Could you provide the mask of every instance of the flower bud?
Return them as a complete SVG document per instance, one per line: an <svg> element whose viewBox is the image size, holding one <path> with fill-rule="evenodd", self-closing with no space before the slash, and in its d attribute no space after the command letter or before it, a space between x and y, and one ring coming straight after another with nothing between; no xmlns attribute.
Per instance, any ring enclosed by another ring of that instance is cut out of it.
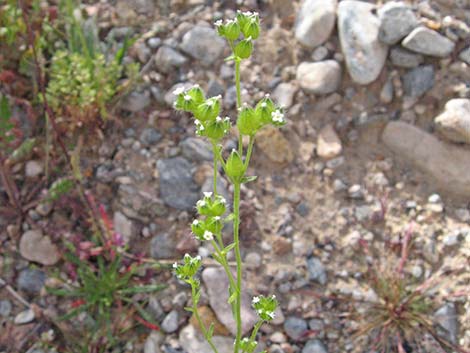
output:
<svg viewBox="0 0 470 353"><path fill-rule="evenodd" d="M244 35L246 38L250 37L254 40L255 40L259 37L260 29L259 20L258 16L251 16L248 20L246 24L244 26L242 31Z"/></svg>
<svg viewBox="0 0 470 353"><path fill-rule="evenodd" d="M229 40L236 40L240 36L241 30L239 25L237 21L233 20L228 20L224 26L224 36Z"/></svg>
<svg viewBox="0 0 470 353"><path fill-rule="evenodd" d="M256 106L255 111L256 114L259 118L263 124L267 124L271 123L272 115L271 117L272 112L276 109L274 102L269 98L269 95L267 95L262 99L260 100Z"/></svg>
<svg viewBox="0 0 470 353"><path fill-rule="evenodd" d="M192 99L196 107L201 104L204 103L205 99L205 95L203 91L200 87L199 85L194 85L192 88L187 91L187 95L189 95Z"/></svg>
<svg viewBox="0 0 470 353"><path fill-rule="evenodd" d="M216 141L222 139L228 132L230 128L231 124L230 125L230 120L228 117L224 119L220 118L221 117L216 117L214 121L210 121L206 124L205 131L203 135L211 139Z"/></svg>
<svg viewBox="0 0 470 353"><path fill-rule="evenodd" d="M234 50L234 54L238 57L242 59L246 59L250 57L253 50L253 44L250 36L246 39L242 40L235 46Z"/></svg>
<svg viewBox="0 0 470 353"><path fill-rule="evenodd" d="M238 182L244 174L245 170L243 162L238 152L234 149L233 149L231 153L226 162L226 168L225 170L227 174L232 180L232 181L236 181Z"/></svg>
<svg viewBox="0 0 470 353"><path fill-rule="evenodd" d="M192 257L188 254L185 254L182 264L174 263L173 266L177 278L186 281L190 281L197 273L202 264L202 260L200 256Z"/></svg>
<svg viewBox="0 0 470 353"><path fill-rule="evenodd" d="M240 109L237 121L237 127L239 131L242 135L246 135L251 136L255 135L259 128L261 127L260 120L256 114L255 115L255 110L247 105L245 105Z"/></svg>
<svg viewBox="0 0 470 353"><path fill-rule="evenodd" d="M252 14L251 12L242 12L239 10L237 11L236 20L242 30L248 22L249 18Z"/></svg>
<svg viewBox="0 0 470 353"><path fill-rule="evenodd" d="M217 20L214 24L219 35L219 36L224 37L225 35L225 27L222 20Z"/></svg>
<svg viewBox="0 0 470 353"><path fill-rule="evenodd" d="M217 96L208 99L197 107L194 113L197 119L201 121L201 122L205 122L210 120L214 120L218 115L220 111L220 100L221 96Z"/></svg>

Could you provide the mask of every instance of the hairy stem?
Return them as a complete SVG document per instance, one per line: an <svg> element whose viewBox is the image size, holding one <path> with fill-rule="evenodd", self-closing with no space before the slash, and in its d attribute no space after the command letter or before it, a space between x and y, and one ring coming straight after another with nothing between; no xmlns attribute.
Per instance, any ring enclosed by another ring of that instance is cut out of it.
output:
<svg viewBox="0 0 470 353"><path fill-rule="evenodd" d="M208 332L198 312L197 304L199 304L193 299L196 298L197 290L197 284L193 281L191 281L191 287L193 302L193 313L195 316L201 330L208 343L211 347L214 352L214 353L218 353L218 351L213 342L211 337L209 337Z"/></svg>
<svg viewBox="0 0 470 353"><path fill-rule="evenodd" d="M217 194L217 177L218 171L217 169L218 165L217 146L215 142L212 142L213 152L213 193L215 197Z"/></svg>
<svg viewBox="0 0 470 353"><path fill-rule="evenodd" d="M234 183L234 192L233 211L234 215L233 228L235 248L235 252L237 267L237 296L236 305L235 316L237 327L237 333L235 343L235 348L234 352L237 353L239 352L241 337L242 333L241 312L241 306L242 274L242 265L240 248L239 233L240 213L239 215L240 197L240 183L236 182L238 183Z"/></svg>
<svg viewBox="0 0 470 353"><path fill-rule="evenodd" d="M245 171L248 168L252 153L254 145L255 139L255 137L254 136L250 136L250 139L248 148L246 158L244 164Z"/></svg>
<svg viewBox="0 0 470 353"><path fill-rule="evenodd" d="M237 110L241 108L242 104L241 93L241 85L240 72L240 68L241 60L237 58L236 60L235 58L235 79L237 98ZM243 153L243 145L242 136L243 135L239 134L238 147L238 151L241 156Z"/></svg>

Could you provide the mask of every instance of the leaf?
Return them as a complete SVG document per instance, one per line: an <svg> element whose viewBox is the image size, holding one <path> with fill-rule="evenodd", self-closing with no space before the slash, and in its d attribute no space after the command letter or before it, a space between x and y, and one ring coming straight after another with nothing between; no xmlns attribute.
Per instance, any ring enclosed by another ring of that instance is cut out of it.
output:
<svg viewBox="0 0 470 353"><path fill-rule="evenodd" d="M80 293L78 291L59 288L46 287L46 291L51 294L53 295L65 297L74 297L79 296Z"/></svg>
<svg viewBox="0 0 470 353"><path fill-rule="evenodd" d="M223 60L226 62L234 61L236 58L234 55L231 55L227 57Z"/></svg>
<svg viewBox="0 0 470 353"><path fill-rule="evenodd" d="M244 183L248 183L256 180L257 178L257 176L246 176L242 178L241 182Z"/></svg>
<svg viewBox="0 0 470 353"><path fill-rule="evenodd" d="M232 243L230 244L223 249L222 252L226 254L232 250L236 245L235 243Z"/></svg>
<svg viewBox="0 0 470 353"><path fill-rule="evenodd" d="M124 57L130 47L135 43L137 39L129 39L127 33L122 46L116 53L115 57L115 61L120 65L121 65Z"/></svg>
<svg viewBox="0 0 470 353"><path fill-rule="evenodd" d="M214 328L215 326L213 322L210 325L210 326L207 332L206 339L209 340L212 338L214 332Z"/></svg>
<svg viewBox="0 0 470 353"><path fill-rule="evenodd" d="M231 294L228 300L229 305L230 304L232 304L236 301L237 297L237 294L238 293L235 292L231 293Z"/></svg>
<svg viewBox="0 0 470 353"><path fill-rule="evenodd" d="M119 294L125 294L123 295L129 294L134 295L132 294L145 293L149 293L161 290L167 287L167 285L160 284L156 284L154 285L150 285L136 286L119 290Z"/></svg>
<svg viewBox="0 0 470 353"><path fill-rule="evenodd" d="M191 307L184 307L184 311L185 310L192 313L194 312L194 309Z"/></svg>

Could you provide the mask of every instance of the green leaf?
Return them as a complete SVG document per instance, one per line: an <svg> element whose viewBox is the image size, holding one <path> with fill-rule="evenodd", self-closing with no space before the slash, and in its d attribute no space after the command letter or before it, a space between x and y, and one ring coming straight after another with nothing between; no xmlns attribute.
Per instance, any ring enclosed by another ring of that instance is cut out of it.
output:
<svg viewBox="0 0 470 353"><path fill-rule="evenodd" d="M257 178L257 176L246 176L242 178L242 183L248 183L256 180Z"/></svg>
<svg viewBox="0 0 470 353"><path fill-rule="evenodd" d="M141 293L149 293L162 290L163 289L167 287L167 285L159 284L154 284L156 285L152 285L134 286L132 287L119 290L118 293L126 295L131 294L131 295Z"/></svg>
<svg viewBox="0 0 470 353"><path fill-rule="evenodd" d="M228 300L229 305L230 304L232 304L236 301L237 297L237 294L238 293L235 292L231 293L231 294Z"/></svg>
<svg viewBox="0 0 470 353"><path fill-rule="evenodd" d="M194 309L191 307L184 307L184 311L185 310L192 313L194 312Z"/></svg>
<svg viewBox="0 0 470 353"><path fill-rule="evenodd" d="M214 326L215 328L213 321L210 325L209 330L208 328L206 339L209 340L212 338L214 331Z"/></svg>
<svg viewBox="0 0 470 353"><path fill-rule="evenodd" d="M46 285L46 291L51 294L53 295L65 297L76 297L80 295L81 294L80 292L76 290L72 290L60 288L56 288L48 287Z"/></svg>
<svg viewBox="0 0 470 353"><path fill-rule="evenodd" d="M224 59L225 63L226 62L234 61L236 58L236 56L235 55L231 55Z"/></svg>
<svg viewBox="0 0 470 353"><path fill-rule="evenodd" d="M226 254L232 250L236 245L235 243L232 243L230 244L223 249L222 252L224 252Z"/></svg>

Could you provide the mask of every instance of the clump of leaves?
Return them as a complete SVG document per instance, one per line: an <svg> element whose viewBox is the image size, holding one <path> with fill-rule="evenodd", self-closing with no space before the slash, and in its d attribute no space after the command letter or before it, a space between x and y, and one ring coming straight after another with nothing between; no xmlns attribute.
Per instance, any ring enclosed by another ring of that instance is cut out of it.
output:
<svg viewBox="0 0 470 353"><path fill-rule="evenodd" d="M114 97L125 88L119 81L126 75L133 79L137 74L138 68L135 64L123 65L123 58L132 41L127 38L113 57L102 48L106 47L99 40L97 30L82 18L79 2L71 0L66 0L61 3L60 11L65 21L66 47L55 52L51 60L47 90L47 99L57 116L59 123L66 127L67 131L72 131L90 123L96 123L97 117L107 117L107 106Z"/></svg>
<svg viewBox="0 0 470 353"><path fill-rule="evenodd" d="M454 351L461 353L469 353L469 351L458 346L437 333L433 318L433 314L443 299L436 295L437 287L444 283L449 284L443 277L452 280L452 273L437 272L426 280L420 283L409 273L405 269L412 246L412 227L410 226L403 236L400 244L398 257L391 247L379 252L364 241L361 241L362 248L369 261L366 274L367 284L374 291L376 298L370 301L361 302L366 305L359 316L360 326L355 335L356 338L369 338L370 346L368 351L384 353L392 352L397 353L402 353L414 351L425 352L433 345L440 352Z"/></svg>
<svg viewBox="0 0 470 353"><path fill-rule="evenodd" d="M156 292L167 286L160 284L150 284L136 275L144 268L139 261L132 261L123 256L125 248L122 238L114 229L103 207L99 206L100 226L105 232L96 236L90 241L80 241L65 243L69 251L64 255L66 262L65 267L68 271L68 275L73 284L63 283L60 287L48 288L49 293L59 296L72 299L70 311L61 317L59 321L69 320L76 317L80 314L86 313L88 318L85 329L77 342L86 352L97 344L103 349L112 347L120 341L118 337L138 322L151 329L158 330L158 326L139 303L139 294Z"/></svg>

